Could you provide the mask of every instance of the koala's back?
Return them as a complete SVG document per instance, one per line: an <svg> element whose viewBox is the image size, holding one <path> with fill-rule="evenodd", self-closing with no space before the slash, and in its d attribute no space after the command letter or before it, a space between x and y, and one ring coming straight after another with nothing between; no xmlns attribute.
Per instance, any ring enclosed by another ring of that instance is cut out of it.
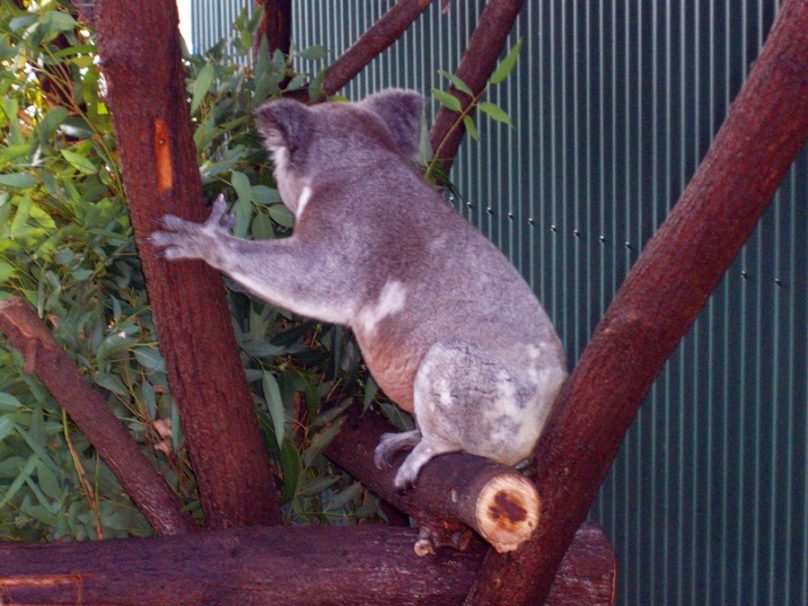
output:
<svg viewBox="0 0 808 606"><path fill-rule="evenodd" d="M437 343L466 343L526 382L540 369L550 367L564 373L563 351L549 319L525 281L504 255L456 212L407 165L380 165L377 171L365 171L353 177L345 175L318 200L312 199L301 224L327 218L332 234L339 229L346 270L350 272L349 286L356 294L355 313L351 325L372 375L386 394L405 410L413 411L415 376L428 350Z"/></svg>

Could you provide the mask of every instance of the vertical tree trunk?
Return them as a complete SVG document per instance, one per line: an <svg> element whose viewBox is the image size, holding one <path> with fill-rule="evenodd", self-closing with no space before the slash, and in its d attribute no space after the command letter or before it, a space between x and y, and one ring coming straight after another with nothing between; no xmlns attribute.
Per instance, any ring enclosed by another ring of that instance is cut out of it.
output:
<svg viewBox="0 0 808 606"><path fill-rule="evenodd" d="M102 0L95 7L99 53L108 88L107 98L114 121L130 212L173 397L179 406L185 437L200 492L202 506L209 528L279 522L279 514L275 486L231 326L221 277L201 261L169 263L157 256L147 239L163 215L169 212L199 222L209 213L204 203L192 135L180 56L177 7L173 0L132 1Z"/></svg>
<svg viewBox="0 0 808 606"><path fill-rule="evenodd" d="M264 6L264 12L258 25L253 43L257 51L263 35L267 37L269 53L279 50L285 54L289 54L291 46L292 10L291 0L255 0L256 6Z"/></svg>
<svg viewBox="0 0 808 606"><path fill-rule="evenodd" d="M785 0L770 35L702 164L671 213L638 260L605 315L558 400L552 416L536 450L537 472L535 478L544 508L534 537L513 554L487 553L483 573L466 599L469 604L539 604L545 600L556 570L578 526L582 522L638 408L659 371L697 315L748 236L808 137L808 0Z"/></svg>

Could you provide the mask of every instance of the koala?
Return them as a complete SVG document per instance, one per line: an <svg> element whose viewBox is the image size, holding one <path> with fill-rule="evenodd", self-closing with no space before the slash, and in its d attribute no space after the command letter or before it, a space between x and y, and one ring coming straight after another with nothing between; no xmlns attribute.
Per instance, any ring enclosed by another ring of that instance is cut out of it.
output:
<svg viewBox="0 0 808 606"><path fill-rule="evenodd" d="M411 448L393 480L399 489L413 484L424 463L443 453L463 451L513 465L529 457L567 373L561 343L545 311L519 273L492 243L460 216L420 174L414 163L418 150L423 99L416 92L392 89L371 95L358 102L330 102L309 107L293 100L276 100L260 107L254 117L274 160L278 190L283 202L296 217L291 237L253 242L233 237L224 199L219 196L206 223L198 225L167 214L162 220L163 230L152 233L151 241L169 260L201 259L265 301L311 318L352 328L369 372L385 394L401 408L414 414L417 430L383 435L373 457L377 467L390 466L393 453Z"/></svg>

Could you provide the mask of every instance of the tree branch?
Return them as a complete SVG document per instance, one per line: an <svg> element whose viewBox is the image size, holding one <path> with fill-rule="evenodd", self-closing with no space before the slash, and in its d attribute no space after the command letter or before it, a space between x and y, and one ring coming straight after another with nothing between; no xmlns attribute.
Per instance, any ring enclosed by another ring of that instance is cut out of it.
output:
<svg viewBox="0 0 808 606"><path fill-rule="evenodd" d="M41 544L0 543L0 604L142 604L175 606L206 604L362 605L379 604L458 604L477 574L485 548L477 541L465 552L452 552L420 559L411 550L418 533L413 529L366 525L333 527L258 527L197 532L178 537ZM577 604L604 606L611 604L614 575L614 555L598 526L587 524L579 531L575 544L560 570L548 604L554 606Z"/></svg>
<svg viewBox="0 0 808 606"><path fill-rule="evenodd" d="M536 450L537 472L535 477L544 508L535 535L513 554L487 554L483 571L469 595L467 604L538 604L545 598L560 560L579 524L584 518L631 422L653 381L690 326L755 225L808 136L808 1L786 0L763 48L707 155L666 221L648 244L610 306L561 394Z"/></svg>
<svg viewBox="0 0 808 606"><path fill-rule="evenodd" d="M291 0L255 0L255 6L264 6L264 12L257 27L254 42L256 52L264 35L267 40L269 53L279 50L285 54L289 55L291 43L292 9Z"/></svg>
<svg viewBox="0 0 808 606"><path fill-rule="evenodd" d="M378 55L394 43L429 5L432 0L399 0L372 26L338 59L328 68L322 83L322 98L331 95L341 89Z"/></svg>
<svg viewBox="0 0 808 606"><path fill-rule="evenodd" d="M37 376L66 411L110 468L122 486L157 534L171 535L189 531L193 527L190 518L181 513L179 501L164 479L150 464L126 428L114 415L98 392L91 387L36 314L24 300L18 297L12 297L0 302L0 328L10 343L22 352L25 358L25 372Z"/></svg>
<svg viewBox="0 0 808 606"><path fill-rule="evenodd" d="M499 551L512 550L529 538L536 526L539 514L538 496L534 485L524 476L511 468L477 456L459 453L449 454L434 458L423 468L414 489L402 491L394 487L393 480L397 467L403 457L403 452L390 469L377 469L373 462L373 454L382 434L396 430L380 416L370 410L360 417L358 405L349 409L347 421L325 451L326 456L388 502L417 520L420 530L430 532L415 546L418 551L428 552L435 546L450 545L460 549L471 537L468 527L474 530Z"/></svg>
<svg viewBox="0 0 808 606"><path fill-rule="evenodd" d="M208 527L224 527L280 521L276 490L229 316L222 279L215 270L199 261L170 263L157 255L147 238L166 212L199 222L208 214L204 204L184 85L185 74L181 63L176 2L169 0L133 3L121 0L99 0L95 6L99 55L108 86L107 95L118 139L122 169L133 225L172 392L180 410L184 434L200 492L202 506Z"/></svg>
<svg viewBox="0 0 808 606"><path fill-rule="evenodd" d="M465 82L476 97L483 91L496 65L499 56L522 6L524 0L489 0L471 37L460 64L455 72L458 77ZM441 105L429 134L432 150L437 153L439 148L441 155L437 162L445 175L449 172L465 132L465 127L462 123L456 124L460 112L454 112ZM451 86L450 92L461 101L461 111L467 107L473 98Z"/></svg>

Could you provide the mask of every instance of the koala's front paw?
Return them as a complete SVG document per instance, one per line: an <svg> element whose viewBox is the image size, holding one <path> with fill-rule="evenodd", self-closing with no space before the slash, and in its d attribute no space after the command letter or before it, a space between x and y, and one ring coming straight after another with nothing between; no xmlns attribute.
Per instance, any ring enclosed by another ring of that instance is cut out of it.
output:
<svg viewBox="0 0 808 606"><path fill-rule="evenodd" d="M227 205L223 196L219 195L215 200L211 214L204 224L193 223L172 215L164 215L161 222L166 231L157 231L152 233L149 239L156 247L163 249L163 254L168 260L185 259L199 259L212 260L211 255L215 253L218 242L229 236L229 229L233 227L234 220L233 216L226 213Z"/></svg>

